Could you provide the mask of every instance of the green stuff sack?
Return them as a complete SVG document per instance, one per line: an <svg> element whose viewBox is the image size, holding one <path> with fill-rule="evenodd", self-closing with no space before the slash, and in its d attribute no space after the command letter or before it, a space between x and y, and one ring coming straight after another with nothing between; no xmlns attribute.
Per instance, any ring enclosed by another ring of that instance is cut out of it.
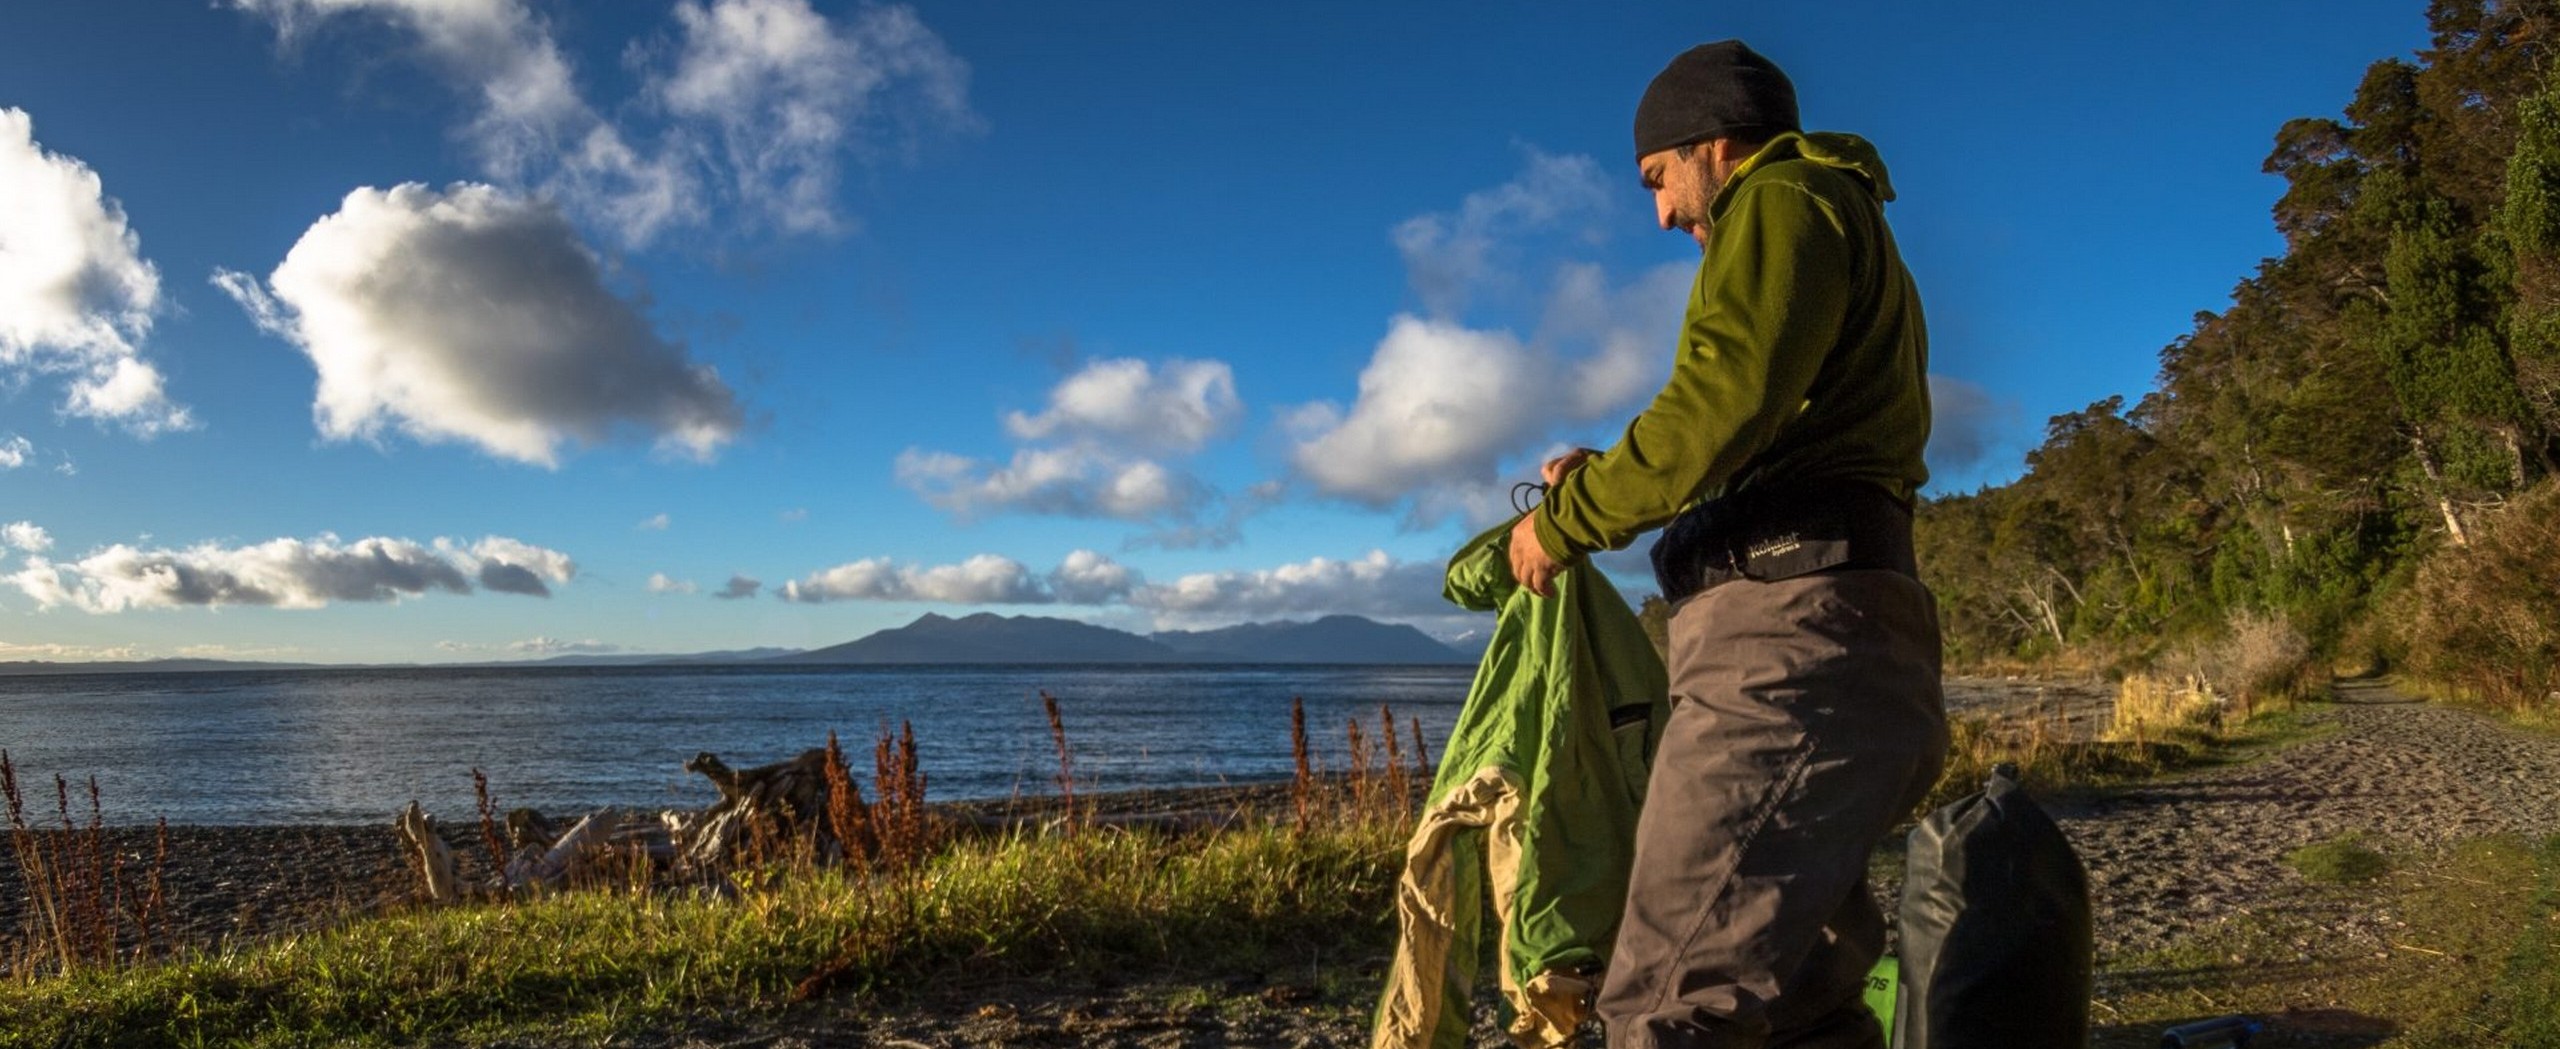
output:
<svg viewBox="0 0 2560 1049"><path fill-rule="evenodd" d="M1509 523L1470 540L1449 564L1444 594L1463 608L1498 611L1495 631L1437 770L1427 805L1410 843L1396 899L1402 935L1373 1031L1375 1049L1464 1046L1485 931L1481 917L1489 901L1498 930L1499 981L1511 1040L1524 1047L1567 1046L1588 1013L1623 908L1639 811L1653 752L1669 712L1664 666L1635 616L1604 575L1584 563L1560 575L1554 598L1539 598L1516 586L1508 566Z"/></svg>

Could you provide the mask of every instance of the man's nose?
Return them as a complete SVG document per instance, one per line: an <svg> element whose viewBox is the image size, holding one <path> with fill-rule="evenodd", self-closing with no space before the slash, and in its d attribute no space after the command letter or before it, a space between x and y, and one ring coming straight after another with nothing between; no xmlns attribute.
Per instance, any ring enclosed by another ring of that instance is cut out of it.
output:
<svg viewBox="0 0 2560 1049"><path fill-rule="evenodd" d="M1675 223L1674 210L1667 201L1657 199L1657 216L1660 227L1665 231L1676 229Z"/></svg>

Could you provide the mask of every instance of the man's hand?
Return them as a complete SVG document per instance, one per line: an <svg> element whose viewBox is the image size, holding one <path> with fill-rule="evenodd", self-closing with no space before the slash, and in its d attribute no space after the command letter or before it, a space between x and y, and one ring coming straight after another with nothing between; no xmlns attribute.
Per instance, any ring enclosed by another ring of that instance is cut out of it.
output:
<svg viewBox="0 0 2560 1049"><path fill-rule="evenodd" d="M1598 452L1594 449L1578 448L1572 451L1545 462L1541 470L1542 483L1550 487L1559 484L1564 477Z"/></svg>
<svg viewBox="0 0 2560 1049"><path fill-rule="evenodd" d="M1535 533L1536 513L1532 512L1522 516L1511 532L1509 543L1509 563L1515 578L1521 585L1539 597L1552 597L1554 592L1553 580L1566 566L1547 555Z"/></svg>

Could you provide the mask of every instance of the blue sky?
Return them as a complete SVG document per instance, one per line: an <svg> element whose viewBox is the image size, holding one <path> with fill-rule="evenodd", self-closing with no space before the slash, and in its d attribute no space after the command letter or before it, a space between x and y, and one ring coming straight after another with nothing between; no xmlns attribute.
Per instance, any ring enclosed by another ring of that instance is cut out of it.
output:
<svg viewBox="0 0 2560 1049"><path fill-rule="evenodd" d="M1902 195L1887 211L1927 304L1940 398L1935 491L2005 481L2051 415L2150 387L2158 352L2280 244L2266 217L2281 184L2258 167L2282 120L2338 112L2369 62L2425 45L2416 0L2122 5L846 4L820 0L254 0L209 4L101 0L9 4L0 24L0 660L218 656L323 661L425 661L831 644L932 611L1060 614L1143 630L1355 612L1452 635L1472 625L1436 603L1439 564L1551 450L1608 442L1661 381L1696 249L1654 228L1628 152L1632 101L1671 54L1705 39L1743 37L1794 76L1808 126L1869 136Z"/></svg>

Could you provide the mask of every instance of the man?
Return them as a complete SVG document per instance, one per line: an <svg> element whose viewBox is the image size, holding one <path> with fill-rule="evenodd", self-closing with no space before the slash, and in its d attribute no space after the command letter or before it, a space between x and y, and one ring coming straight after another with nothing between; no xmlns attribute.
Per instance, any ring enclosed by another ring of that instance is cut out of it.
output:
<svg viewBox="0 0 2560 1049"><path fill-rule="evenodd" d="M1649 84L1634 118L1635 153L1662 227L1693 236L1703 253L1669 383L1608 452L1579 451L1546 464L1547 497L1510 535L1513 574L1539 594L1580 557L1668 524L1653 551L1658 580L1673 604L1668 657L1672 706L1638 829L1630 894L1597 1008L1614 1046L1881 1046L1882 1032L1861 999L1862 980L1881 950L1883 924L1863 876L1872 847L1922 799L1946 749L1934 599L1915 577L1909 508L1927 474L1921 457L1929 426L1925 337L1918 297L1881 214L1892 188L1871 147L1851 135L1801 133L1792 84L1774 64L1735 40L1685 51Z"/></svg>

